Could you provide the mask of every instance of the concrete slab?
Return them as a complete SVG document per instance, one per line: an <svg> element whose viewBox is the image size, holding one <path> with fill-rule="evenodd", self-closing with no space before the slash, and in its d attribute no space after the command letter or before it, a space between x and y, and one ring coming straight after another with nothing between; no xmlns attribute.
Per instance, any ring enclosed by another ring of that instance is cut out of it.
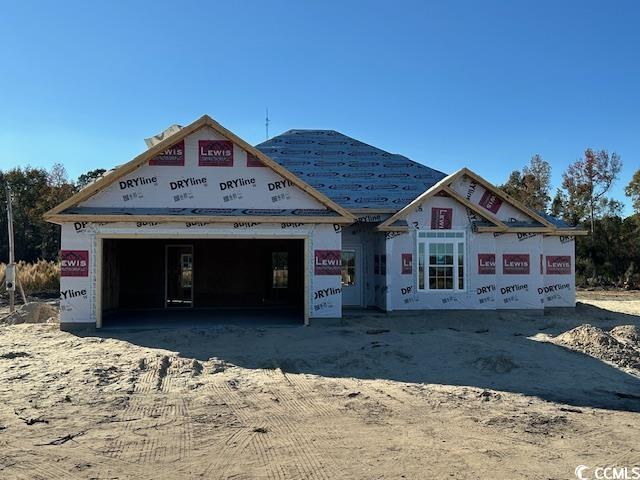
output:
<svg viewBox="0 0 640 480"><path fill-rule="evenodd" d="M175 309L173 310L127 310L114 312L103 317L103 329L162 329L185 328L203 328L227 324L245 326L287 326L304 325L304 319L302 313L289 309Z"/></svg>

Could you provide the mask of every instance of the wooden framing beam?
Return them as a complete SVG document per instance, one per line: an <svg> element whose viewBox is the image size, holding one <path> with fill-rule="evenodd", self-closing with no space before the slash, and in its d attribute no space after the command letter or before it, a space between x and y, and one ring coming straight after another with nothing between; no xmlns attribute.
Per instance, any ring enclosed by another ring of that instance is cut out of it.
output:
<svg viewBox="0 0 640 480"><path fill-rule="evenodd" d="M557 228L552 234L552 235L567 236L584 236L589 235L590 232L586 230L578 230L562 228Z"/></svg>
<svg viewBox="0 0 640 480"><path fill-rule="evenodd" d="M285 216L196 216L192 215L188 216L166 215L102 215L80 214L53 214L48 216L48 221L55 223L60 223L82 221L98 223L131 222L157 222L161 223L176 222L232 223L243 222L270 223L305 223L316 224L320 223L325 224L352 224L352 220L342 217Z"/></svg>
<svg viewBox="0 0 640 480"><path fill-rule="evenodd" d="M544 226L538 227L509 227L507 226L506 230L495 227L482 226L478 226L476 231L480 233L487 233L491 232L496 233L553 233L553 229Z"/></svg>
<svg viewBox="0 0 640 480"><path fill-rule="evenodd" d="M376 230L386 232L409 232L410 228L407 226L395 226L397 227L389 226L380 226L376 228Z"/></svg>

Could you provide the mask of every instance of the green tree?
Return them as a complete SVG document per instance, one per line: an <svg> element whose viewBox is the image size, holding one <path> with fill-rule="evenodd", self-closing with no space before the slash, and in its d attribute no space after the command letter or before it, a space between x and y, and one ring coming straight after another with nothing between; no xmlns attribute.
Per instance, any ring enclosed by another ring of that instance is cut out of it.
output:
<svg viewBox="0 0 640 480"><path fill-rule="evenodd" d="M624 204L617 200L607 197L600 198L596 207L596 215L598 218L611 217L622 217L622 213L624 209Z"/></svg>
<svg viewBox="0 0 640 480"><path fill-rule="evenodd" d="M77 180L76 184L78 189L82 189L94 181L103 176L106 170L101 168L92 170L80 175Z"/></svg>
<svg viewBox="0 0 640 480"><path fill-rule="evenodd" d="M0 203L0 247L0 261L8 261L8 253L6 203L4 199L5 185L10 185L13 201L15 250L16 260L34 261L40 258L51 260L57 257L60 243L60 227L45 221L41 215L76 192L75 186L68 181L64 169L61 165L55 165L50 172L40 168L16 168L6 171L0 171L0 189L2 196Z"/></svg>
<svg viewBox="0 0 640 480"><path fill-rule="evenodd" d="M625 194L632 199L632 203L633 209L638 213L640 213L640 170L637 170L634 174L630 182L625 188Z"/></svg>
<svg viewBox="0 0 640 480"><path fill-rule="evenodd" d="M538 212L547 212L551 198L550 193L551 168L548 162L543 159L538 153L530 158L530 163L523 168L522 171L512 171L506 183L500 187L505 192L526 206Z"/></svg>

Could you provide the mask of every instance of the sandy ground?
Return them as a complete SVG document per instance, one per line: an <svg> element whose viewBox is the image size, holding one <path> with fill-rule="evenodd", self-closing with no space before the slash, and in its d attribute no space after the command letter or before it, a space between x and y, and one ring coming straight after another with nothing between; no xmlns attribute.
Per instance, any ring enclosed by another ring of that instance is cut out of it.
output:
<svg viewBox="0 0 640 480"><path fill-rule="evenodd" d="M640 291L577 291L577 301L606 310L634 315L640 315Z"/></svg>
<svg viewBox="0 0 640 480"><path fill-rule="evenodd" d="M576 466L640 466L640 372L624 371L613 365L542 340L586 323L608 330L618 325L640 325L640 295L604 297L585 292L576 311L551 311L542 316L479 312L393 316L364 313L341 322L303 327L282 326L242 327L237 325L151 330L107 330L77 334L61 332L53 324L0 326L0 479L149 479L348 478L573 479Z"/></svg>

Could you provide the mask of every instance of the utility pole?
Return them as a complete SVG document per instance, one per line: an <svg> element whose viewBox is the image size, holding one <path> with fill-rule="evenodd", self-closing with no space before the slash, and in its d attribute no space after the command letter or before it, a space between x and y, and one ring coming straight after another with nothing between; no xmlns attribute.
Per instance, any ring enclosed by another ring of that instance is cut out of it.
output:
<svg viewBox="0 0 640 480"><path fill-rule="evenodd" d="M265 122L266 132L266 136L265 140L268 140L269 138L269 119L268 106L266 109L266 117Z"/></svg>
<svg viewBox="0 0 640 480"><path fill-rule="evenodd" d="M25 304L27 303L23 288L17 274L17 270L15 262L14 243L14 235L13 222L12 205L11 190L8 184L6 184L6 202L7 208L8 230L9 262L5 270L5 277L4 282L9 295L9 305L11 314L15 309L15 288L17 283L21 293L22 299Z"/></svg>

